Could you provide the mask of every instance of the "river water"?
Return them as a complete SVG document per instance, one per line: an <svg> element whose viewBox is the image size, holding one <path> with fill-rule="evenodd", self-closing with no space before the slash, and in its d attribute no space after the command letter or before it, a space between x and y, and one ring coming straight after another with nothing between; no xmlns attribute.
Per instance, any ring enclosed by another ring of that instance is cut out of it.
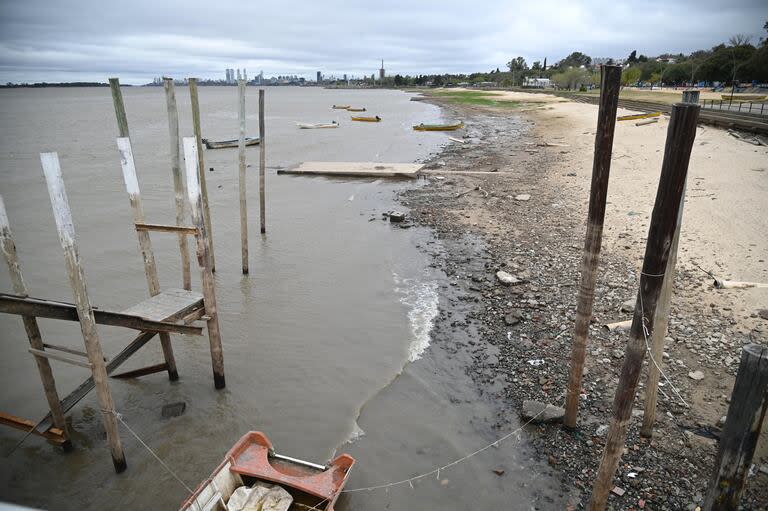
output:
<svg viewBox="0 0 768 511"><path fill-rule="evenodd" d="M127 424L192 488L209 474L232 444L247 430L264 430L281 453L321 463L344 449L359 459L347 487L351 489L409 477L483 446L492 435L493 407L478 398L457 357L429 347L447 278L429 265L428 251L443 250L426 229L399 229L382 220L381 213L394 209L396 190L419 183L275 175L275 169L310 160L408 162L423 160L448 140L444 134L412 132L411 124L442 120L441 110L398 91L359 91L306 88L268 88L266 97L267 153L267 236L258 235L258 148L248 148L249 178L250 276L240 274L237 149L204 152L217 264L216 287L224 349L227 389L214 391L206 337L173 336L180 380L171 384L162 373L130 381L110 380L116 406ZM31 296L72 301L38 155L45 150L59 153L92 304L119 311L147 298L147 289L115 144L116 127L108 88L0 90L0 184ZM94 392L69 412L75 450L65 455L34 436L0 465L0 500L51 509L174 509L188 494L124 428L120 428L129 470L114 475ZM483 456L482 468L471 461L437 481L344 495L338 509L439 508L447 509L484 508L528 508L525 486L502 481L488 469L503 462L512 471L525 465L523 457L493 452ZM127 88L123 90L147 222L173 224L173 193L163 88ZM0 410L36 420L46 412L45 401L19 317L0 314ZM200 87L203 137L216 139L237 138L236 87ZM181 287L180 259L174 235L152 234L163 287ZM80 349L82 341L77 324L40 319L44 340ZM53 361L54 371L62 398L88 376L87 370ZM132 337L132 331L100 326L99 331L106 356L115 355ZM349 123L349 113L330 109L331 104L361 105L384 120L379 124ZM125 370L161 362L159 346L153 340L120 369ZM192 135L188 89L177 87L182 137ZM257 88L247 88L248 135L257 136ZM294 122L325 122L340 120L339 130L298 130ZM187 410L179 418L161 419L163 404L185 401ZM0 450L7 453L23 434L4 428L0 430ZM7 271L0 271L0 291L11 291ZM199 274L193 270L193 288L199 289Z"/></svg>

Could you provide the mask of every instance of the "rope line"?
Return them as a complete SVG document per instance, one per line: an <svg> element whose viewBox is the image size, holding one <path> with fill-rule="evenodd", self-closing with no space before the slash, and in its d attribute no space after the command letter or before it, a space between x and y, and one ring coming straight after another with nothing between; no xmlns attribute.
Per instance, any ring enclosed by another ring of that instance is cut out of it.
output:
<svg viewBox="0 0 768 511"><path fill-rule="evenodd" d="M520 433L524 428L530 424L546 411L546 407L513 431L499 438L493 442L473 452L455 460L447 464L409 478L398 481L371 486L351 489L345 489L340 493L350 493L366 491L372 491L380 489L388 489L392 487L407 484L413 489L413 482L435 474L438 481L440 472L465 461L483 452L492 447L494 447L512 436ZM564 396L568 392L563 392L560 397Z"/></svg>
<svg viewBox="0 0 768 511"><path fill-rule="evenodd" d="M146 443L145 443L123 419L122 414L117 412L114 410L106 410L102 409L102 412L113 414L116 418L134 437L165 469L172 476L191 494L195 492L168 466Z"/></svg>
<svg viewBox="0 0 768 511"><path fill-rule="evenodd" d="M684 405L688 408L691 406L687 403L678 390L668 377L654 358L651 348L648 341L648 329L646 324L648 320L645 315L642 293L639 293L639 299L641 307L642 323L642 327L643 335L649 357L650 360L659 371L665 381L669 384L673 391Z"/></svg>

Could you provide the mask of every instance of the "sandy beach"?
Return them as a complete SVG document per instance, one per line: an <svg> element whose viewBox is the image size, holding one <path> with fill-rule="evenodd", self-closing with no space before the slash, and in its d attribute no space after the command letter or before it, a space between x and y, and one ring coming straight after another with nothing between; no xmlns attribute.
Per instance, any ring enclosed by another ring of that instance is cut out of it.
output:
<svg viewBox="0 0 768 511"><path fill-rule="evenodd" d="M597 107L545 95L504 92L504 99L518 103L517 108L492 108L451 104L441 98L431 98L465 121L464 144L453 144L431 163L430 185L402 196L417 221L434 228L444 243L466 244L468 239L483 241L477 255L486 263L483 276L453 268L456 285L475 295L477 304L469 316L481 324L470 370L477 384L493 393L499 404L499 423L518 415L524 398L561 405L566 385L592 164ZM717 441L744 343L768 343L768 288L717 290L705 270L722 279L768 283L766 193L768 189L768 148L740 141L724 130L702 126L698 128L689 173L670 324L662 367L670 381L662 381L655 434L651 441L638 436L644 399L645 370L635 405L626 449L615 482L625 493L611 498L610 508L693 509L702 504L717 448ZM573 508L586 504L600 456L628 333L603 330L601 324L629 319L632 312L621 312L622 304L634 298L662 161L668 118L663 116L656 124L637 126L631 121L617 123L593 325L590 335L579 430L570 434L557 425L533 425L530 439L540 457L560 474L563 492ZM756 469L742 503L745 509L760 509L766 501L768 445L764 431L754 462ZM525 280L522 286L501 287L494 276L500 268ZM467 170L493 172L485 175L464 175ZM688 376L694 370L704 373L700 381Z"/></svg>

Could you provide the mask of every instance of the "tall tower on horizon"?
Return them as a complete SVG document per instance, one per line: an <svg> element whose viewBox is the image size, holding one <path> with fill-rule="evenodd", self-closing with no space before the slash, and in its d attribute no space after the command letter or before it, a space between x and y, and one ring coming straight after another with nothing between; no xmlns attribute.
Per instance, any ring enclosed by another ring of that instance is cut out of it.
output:
<svg viewBox="0 0 768 511"><path fill-rule="evenodd" d="M381 62L381 67L379 70L379 79L382 80L383 80L385 76L385 72L383 58Z"/></svg>

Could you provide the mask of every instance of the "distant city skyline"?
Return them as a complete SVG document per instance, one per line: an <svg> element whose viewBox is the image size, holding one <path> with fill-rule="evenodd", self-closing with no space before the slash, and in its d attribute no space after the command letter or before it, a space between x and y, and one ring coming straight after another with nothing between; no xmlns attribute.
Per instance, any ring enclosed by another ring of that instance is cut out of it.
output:
<svg viewBox="0 0 768 511"><path fill-rule="evenodd" d="M553 0L546 2L524 2L520 0L489 0L480 6L456 0L445 0L439 4L398 1L359 5L332 0L322 3L293 0L287 9L285 3L261 2L257 5L223 0L212 10L208 2L161 3L138 0L104 9L102 2L83 0L65 4L48 0L0 3L0 83L48 81L102 81L117 75L124 84L149 84L155 76L196 77L221 80L225 69L264 69L268 75L295 75L314 81L318 69L326 76L379 76L382 57L386 64L386 76L445 73L469 73L505 67L506 62L520 54L530 63L547 58L551 65L574 51L600 57L625 58L633 49L643 54L686 53L724 43L734 34L748 34L756 44L768 17L766 0L735 0L725 3L712 0L649 0L640 6L629 1L577 0ZM254 31L253 20L266 21ZM82 13L99 12L98 20Z"/></svg>

